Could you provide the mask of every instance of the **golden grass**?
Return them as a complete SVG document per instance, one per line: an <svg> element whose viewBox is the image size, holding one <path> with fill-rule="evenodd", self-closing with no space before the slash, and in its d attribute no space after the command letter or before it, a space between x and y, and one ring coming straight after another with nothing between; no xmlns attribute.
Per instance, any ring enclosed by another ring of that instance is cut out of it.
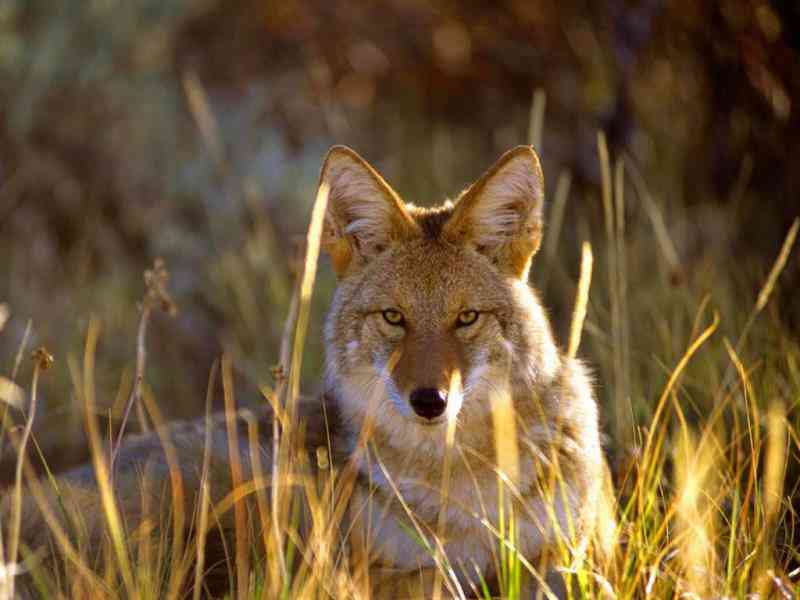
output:
<svg viewBox="0 0 800 600"><path fill-rule="evenodd" d="M86 429L92 451L92 459L102 503L102 511L105 518L120 573L124 582L126 592L131 598L138 595L126 543L126 536L116 500L96 419L96 409L94 379L96 347L100 331L99 321L93 320L89 323L84 360L83 382L84 384L83 397L86 408Z"/></svg>
<svg viewBox="0 0 800 600"><path fill-rule="evenodd" d="M579 346L584 323L588 307L589 295L593 264L593 257L591 246L587 241L582 244L582 252L581 267L577 293L572 318L567 352L567 356L571 357L575 357Z"/></svg>
<svg viewBox="0 0 800 600"><path fill-rule="evenodd" d="M799 559L779 545L779 535L792 516L786 495L797 491L786 479L788 458L800 450L800 436L790 414L800 394L799 347L786 345L787 383L783 391L770 387L760 363L747 358L746 343L791 257L800 222L794 223L733 345L719 333L724 325L710 295L685 307L694 321L656 395L638 400L650 409L649 421L634 424L631 408L637 375L632 366L636 332L642 325L631 319L628 261L624 163L612 164L604 138L600 135L606 263L594 267L591 244L584 243L567 353L576 356L586 318L606 299L589 296L593 270L606 270L612 379L615 441L635 456L631 463L614 466L618 489L609 504L618 523L610 534L617 539L611 556L603 556L568 534L558 550L570 593L577 598L626 598L739 597L758 591L763 598L798 593L798 571L789 571L790 561ZM287 321L275 387L262 386L262 393L275 412L270 464L261 461L259 424L247 415L247 440L233 418L236 408L232 359L223 356L221 367L232 490L214 503L210 428L206 428L197 506L187 512L178 454L164 429L158 429L169 470L168 494L160 505L146 491L155 482L142 481L143 524L133 532L122 519L107 448L96 421L95 364L101 325L92 319L87 332L82 373L71 360L75 390L82 403L102 505L101 524L106 541L101 548L88 548L86 532L61 504L62 492L56 480L35 478L27 452L40 368L34 367L26 427L21 434L3 429L20 456L10 521L0 523L0 567L29 559L34 587L54 598L203 598L209 570L204 543L231 511L233 516L232 548L225 548L231 593L238 598L368 598L370 556L350 556L343 545L342 528L355 478L353 463L334 464L330 447L320 446L311 459L298 452L304 433L296 411L327 190L321 187L315 202L307 236L303 269ZM516 487L523 449L516 445L516 423L509 399L499 394L494 403L497 489L501 514L495 522L485 514L475 516L498 542L494 561L504 596L518 599L523 574L544 583L537 562L518 553L516 521L521 495ZM420 524L376 451L371 454L408 514L409 532L438 565L435 597L488 593L478 572L473 589L462 589L453 569L444 551L444 518L432 532ZM670 271L681 267L662 214L633 170L631 174L661 250L660 259ZM55 541L49 549L23 548L19 535L24 477L26 497L35 505ZM557 455L537 463L546 494L564 493ZM462 449L456 444L454 419L449 420L441 493L447 506L451 462ZM204 122L205 134L214 138L213 123L193 82L186 80L198 119ZM156 426L163 422L157 402L135 385L129 397L142 402ZM532 111L531 138L540 139L544 99L537 100ZM704 415L693 409L692 397L698 388L713 403ZM557 207L560 229L569 186L567 177L559 187ZM210 374L206 406L206 424L217 377L216 365ZM65 569L40 568L48 554L67 564ZM368 422L356 452L366 452L370 443ZM144 376L142 348L135 379L140 387ZM544 247L548 265L556 259L555 245ZM244 459L252 464L252 477L245 476ZM20 387L17 365L9 380ZM454 395L461 385L458 373L452 383ZM0 595L3 589L5 570L0 570Z"/></svg>
<svg viewBox="0 0 800 600"><path fill-rule="evenodd" d="M535 90L533 95L529 119L528 143L534 147L538 153L541 151L546 103L546 93L540 88Z"/></svg>
<svg viewBox="0 0 800 600"><path fill-rule="evenodd" d="M202 582L204 573L205 555L204 551L207 531L210 506L209 472L210 466L211 420L211 406L217 371L217 363L215 362L210 372L205 405L205 432L203 448L204 448L200 482L200 500L197 512L197 523L196 550L193 583L193 600L199 600L202 592Z"/></svg>

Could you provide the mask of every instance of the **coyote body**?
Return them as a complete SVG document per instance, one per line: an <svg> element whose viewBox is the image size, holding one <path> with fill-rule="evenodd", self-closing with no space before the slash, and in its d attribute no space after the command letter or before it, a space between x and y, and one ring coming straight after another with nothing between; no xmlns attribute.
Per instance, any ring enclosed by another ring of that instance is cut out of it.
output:
<svg viewBox="0 0 800 600"><path fill-rule="evenodd" d="M455 200L429 210L404 203L372 167L348 148L336 147L329 152L320 176L328 197L321 242L339 279L326 326L325 424L319 402L302 404L310 455L320 446L332 446L334 466L351 465L356 473L346 516L347 547L369 563L368 582L376 596L392 598L415 593L430 594L437 569L453 575L444 585L451 595L470 594L477 584L476 572L490 580L496 575L500 530L509 535L508 518L513 513L514 530L509 542L542 574L530 580L541 583L562 558L564 549L580 553L596 535L604 468L599 438L597 411L586 370L578 360L563 355L554 341L546 314L527 280L531 261L539 246L543 225L543 181L538 159L529 146L512 150ZM197 501L206 430L202 421L171 426L167 431L183 476L187 510ZM169 472L155 433L127 440L119 458L117 488L133 490L145 465L166 480ZM223 418L212 422L210 457L211 488L221 495L230 490L229 441ZM84 520L97 519L99 500L90 467L84 467L61 478L79 500ZM240 415L240 424L261 422L262 463L269 466L271 415L268 411ZM139 492L118 493L123 516L130 525L140 519ZM246 425L239 436L244 478L252 474ZM29 526L42 520L27 514Z"/></svg>

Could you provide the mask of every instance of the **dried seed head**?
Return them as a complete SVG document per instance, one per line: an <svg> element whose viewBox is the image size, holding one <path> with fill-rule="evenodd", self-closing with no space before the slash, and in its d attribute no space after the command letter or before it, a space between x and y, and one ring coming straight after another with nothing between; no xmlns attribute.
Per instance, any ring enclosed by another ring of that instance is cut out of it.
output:
<svg viewBox="0 0 800 600"><path fill-rule="evenodd" d="M166 288L169 281L169 273L166 267L164 260L158 257L154 261L153 268L144 271L144 281L147 289L145 297L145 302L149 305L157 304L166 313L173 317L177 312L177 307Z"/></svg>
<svg viewBox="0 0 800 600"><path fill-rule="evenodd" d="M282 364L276 364L271 367L270 371L273 378L276 382L280 383L286 379L286 372Z"/></svg>
<svg viewBox="0 0 800 600"><path fill-rule="evenodd" d="M54 364L54 359L44 346L41 346L32 352L31 358L40 370L44 371L50 368Z"/></svg>

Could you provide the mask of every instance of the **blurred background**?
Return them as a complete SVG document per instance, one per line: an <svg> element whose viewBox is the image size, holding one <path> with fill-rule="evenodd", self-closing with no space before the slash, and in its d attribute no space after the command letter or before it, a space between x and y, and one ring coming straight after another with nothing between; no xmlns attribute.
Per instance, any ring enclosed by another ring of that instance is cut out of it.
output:
<svg viewBox="0 0 800 600"><path fill-rule="evenodd" d="M512 145L535 141L543 163L551 207L558 187L564 198L532 275L564 344L579 270L580 243L588 239L595 250L596 272L582 354L595 366L610 448L620 445L613 394L626 393L636 419L646 420L668 373L686 348L704 297L722 316L722 333L736 340L793 219L800 214L800 3L757 0L529 1L355 1L87 0L80 2L5 0L0 9L0 296L12 315L0 335L0 372L9 376L29 322L28 350L45 344L57 362L43 380L36 435L56 466L83 457L82 422L73 389L90 315L102 320L97 373L98 405L114 422L131 381L144 270L162 256L171 272L170 290L180 311L174 319L155 313L148 339L147 388L168 418L200 414L210 366L223 350L231 354L237 373L238 403L259 403L258 385L270 385L323 153L333 143L349 144L377 167L406 200L426 205L457 194ZM624 160L624 255L626 259L628 368L623 393L610 361L609 271L597 131L606 133L612 164ZM785 379L784 349L800 332L800 260L789 261L773 299L743 352L748 360ZM313 393L322 367L321 324L334 282L326 262L318 278L303 387ZM703 381L699 376L684 385L702 411ZM32 364L24 359L16 381L27 390ZM531 123L544 108L542 135Z"/></svg>

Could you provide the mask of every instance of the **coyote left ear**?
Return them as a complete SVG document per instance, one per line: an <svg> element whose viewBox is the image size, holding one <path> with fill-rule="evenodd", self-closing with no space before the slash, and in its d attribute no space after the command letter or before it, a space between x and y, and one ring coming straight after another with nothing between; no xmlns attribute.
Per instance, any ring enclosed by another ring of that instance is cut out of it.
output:
<svg viewBox="0 0 800 600"><path fill-rule="evenodd" d="M321 171L320 183L329 185L329 196L321 242L323 248L330 257L338 277L342 277L363 265L397 242L414 234L417 228L398 195L374 169L354 151L344 146L334 146L328 152Z"/></svg>
<svg viewBox="0 0 800 600"><path fill-rule="evenodd" d="M444 236L452 242L468 245L494 262L500 270L515 277L527 278L530 263L540 244L543 225L543 175L537 155L531 146L520 146L507 152L475 183L464 192L458 200L454 212L443 229Z"/></svg>

